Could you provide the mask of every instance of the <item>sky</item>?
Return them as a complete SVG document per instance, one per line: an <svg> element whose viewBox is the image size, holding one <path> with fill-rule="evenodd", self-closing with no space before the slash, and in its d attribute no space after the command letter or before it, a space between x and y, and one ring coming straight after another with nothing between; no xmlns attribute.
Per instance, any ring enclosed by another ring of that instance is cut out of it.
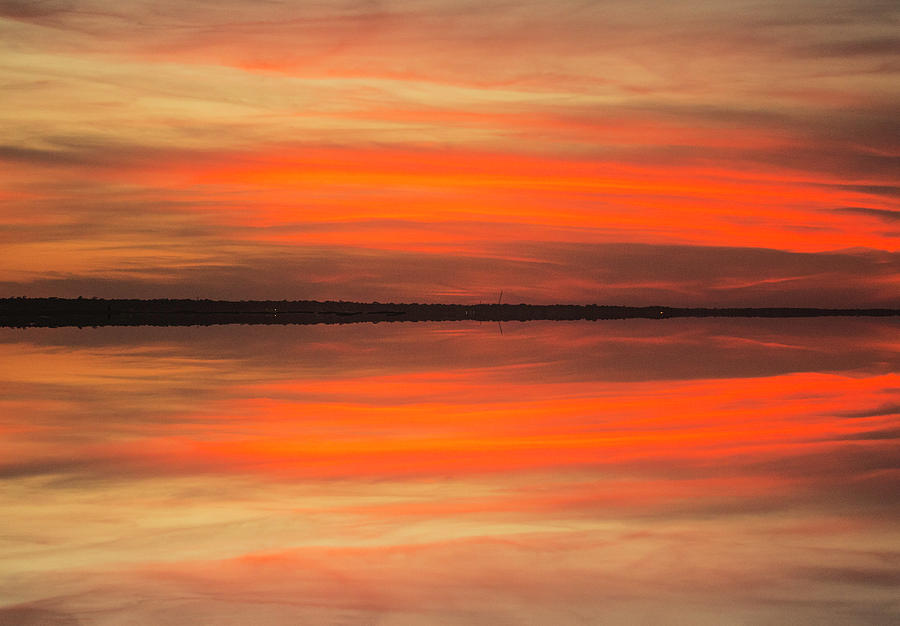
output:
<svg viewBox="0 0 900 626"><path fill-rule="evenodd" d="M0 296L256 298L491 303L503 289L506 302L697 306L900 306L900 27L900 8L894 0L689 0L684 2L539 0L499 2L448 0L346 1L0 0Z"/></svg>

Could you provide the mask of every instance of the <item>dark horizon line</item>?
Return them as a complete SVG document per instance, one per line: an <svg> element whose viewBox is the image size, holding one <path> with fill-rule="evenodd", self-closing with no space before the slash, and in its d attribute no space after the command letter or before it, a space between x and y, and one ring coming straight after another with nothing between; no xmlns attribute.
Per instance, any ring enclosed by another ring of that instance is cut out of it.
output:
<svg viewBox="0 0 900 626"><path fill-rule="evenodd" d="M237 324L332 324L364 322L487 321L553 321L722 317L793 318L850 316L855 317L900 317L900 309L884 308L750 307L693 307L556 304L548 305L520 304L471 304L395 303L300 300L249 300L82 298L40 298L18 297L0 299L0 327L127 326L153 325L166 326Z"/></svg>

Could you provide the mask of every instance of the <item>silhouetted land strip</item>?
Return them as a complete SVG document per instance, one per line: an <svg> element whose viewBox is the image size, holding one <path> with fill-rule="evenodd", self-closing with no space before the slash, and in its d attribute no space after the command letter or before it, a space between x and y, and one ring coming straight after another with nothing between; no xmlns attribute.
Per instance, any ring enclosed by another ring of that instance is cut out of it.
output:
<svg viewBox="0 0 900 626"><path fill-rule="evenodd" d="M686 317L733 317L790 318L845 316L883 317L900 316L900 309L870 308L864 309L782 308L680 308L660 306L644 307L577 305L478 304L474 305L367 303L332 301L233 301L156 299L152 300L118 299L9 298L0 300L0 327L120 326L154 325L167 326L233 324L308 324L399 321L465 321L598 320L638 318L659 319Z"/></svg>

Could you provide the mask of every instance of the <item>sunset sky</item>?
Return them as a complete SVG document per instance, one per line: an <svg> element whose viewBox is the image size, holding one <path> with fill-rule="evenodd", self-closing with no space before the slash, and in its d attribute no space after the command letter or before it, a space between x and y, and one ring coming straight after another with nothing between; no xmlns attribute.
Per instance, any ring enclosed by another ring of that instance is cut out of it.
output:
<svg viewBox="0 0 900 626"><path fill-rule="evenodd" d="M462 302L503 301L729 306L900 306L900 5L894 0L723 0L651 1L285 0L0 0L0 296L267 298Z"/></svg>

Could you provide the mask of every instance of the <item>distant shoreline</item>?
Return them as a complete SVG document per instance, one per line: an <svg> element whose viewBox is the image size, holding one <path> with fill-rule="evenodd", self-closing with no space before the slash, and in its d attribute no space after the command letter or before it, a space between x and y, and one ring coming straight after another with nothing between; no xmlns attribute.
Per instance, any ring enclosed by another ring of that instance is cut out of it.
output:
<svg viewBox="0 0 900 626"><path fill-rule="evenodd" d="M650 319L664 319L694 317L795 318L850 316L855 317L900 317L900 309L876 308L797 308L786 307L718 308L647 306L484 304L475 305L398 303L367 303L336 301L227 301L178 299L0 298L0 327L133 326L148 325L171 326L235 324L323 324L401 321L500 321Z"/></svg>

